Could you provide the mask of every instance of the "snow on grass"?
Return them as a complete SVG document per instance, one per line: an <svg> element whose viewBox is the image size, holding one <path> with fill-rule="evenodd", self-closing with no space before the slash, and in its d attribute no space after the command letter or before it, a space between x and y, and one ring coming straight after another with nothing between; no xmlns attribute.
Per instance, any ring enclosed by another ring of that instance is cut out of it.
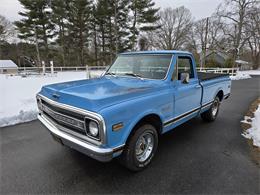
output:
<svg viewBox="0 0 260 195"><path fill-rule="evenodd" d="M230 76L231 80L238 80L247 79L251 78L252 75L260 75L260 69L256 70L252 70L244 71L238 71L236 75L237 76Z"/></svg>
<svg viewBox="0 0 260 195"><path fill-rule="evenodd" d="M17 76L11 76L0 74L0 127L17 124L18 123L30 121L36 119L37 115L37 108L35 96L38 91L40 90L43 85L68 81L75 80L86 79L87 75L86 72L59 72L53 76L47 75L43 76L41 75L37 75L25 77ZM231 80L237 80L242 79L251 78L250 75L260 75L260 70L251 71L239 71L236 76L231 76ZM90 77L96 77L102 74L103 71L97 70L99 71L91 71Z"/></svg>
<svg viewBox="0 0 260 195"><path fill-rule="evenodd" d="M240 71L239 70L235 76L230 76L231 80L237 80L248 79L252 77L247 73Z"/></svg>
<svg viewBox="0 0 260 195"><path fill-rule="evenodd" d="M239 71L245 74L252 75L260 75L260 69L256 70L252 70L244 71Z"/></svg>
<svg viewBox="0 0 260 195"><path fill-rule="evenodd" d="M246 132L242 134L245 138L250 139L252 139L254 145L258 147L260 147L260 105L258 105L258 107L256 111L254 113L254 118L251 118L247 116L246 117L242 122L246 121L251 124L251 128L249 128ZM251 121L253 122L248 122ZM250 119L252 120L249 120Z"/></svg>
<svg viewBox="0 0 260 195"><path fill-rule="evenodd" d="M25 77L17 76L11 76L0 74L0 127L12 125L19 123L26 122L36 119L37 115L37 106L35 97L37 92L39 92L42 86L49 84L62 82L75 80L86 79L87 75L86 72L58 72L55 76L45 75L37 75ZM94 72L90 72L92 77L96 77L102 73L102 71L98 71Z"/></svg>

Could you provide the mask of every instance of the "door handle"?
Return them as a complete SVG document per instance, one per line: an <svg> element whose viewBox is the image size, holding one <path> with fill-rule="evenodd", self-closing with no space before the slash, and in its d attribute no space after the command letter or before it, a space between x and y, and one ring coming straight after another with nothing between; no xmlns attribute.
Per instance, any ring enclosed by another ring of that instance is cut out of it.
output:
<svg viewBox="0 0 260 195"><path fill-rule="evenodd" d="M195 88L201 88L201 86L200 85L196 85Z"/></svg>

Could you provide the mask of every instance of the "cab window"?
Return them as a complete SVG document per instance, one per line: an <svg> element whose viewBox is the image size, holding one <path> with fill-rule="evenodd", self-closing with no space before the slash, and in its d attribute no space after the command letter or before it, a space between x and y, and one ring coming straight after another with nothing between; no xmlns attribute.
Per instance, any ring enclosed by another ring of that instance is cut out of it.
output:
<svg viewBox="0 0 260 195"><path fill-rule="evenodd" d="M181 78L181 73L188 73L190 78L194 78L194 72L192 63L192 59L190 57L182 56L178 56L177 62L178 80L182 79Z"/></svg>

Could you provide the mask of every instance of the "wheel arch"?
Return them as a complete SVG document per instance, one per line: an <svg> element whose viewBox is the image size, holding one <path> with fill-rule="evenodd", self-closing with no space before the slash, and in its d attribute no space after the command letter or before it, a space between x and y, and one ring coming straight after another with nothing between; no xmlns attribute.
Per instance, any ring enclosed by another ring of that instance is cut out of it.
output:
<svg viewBox="0 0 260 195"><path fill-rule="evenodd" d="M135 122L132 126L131 131L128 136L126 140L126 143L129 139L138 128L139 127L143 124L150 124L154 126L159 136L162 132L163 128L163 123L161 118L158 114L154 113L150 113L145 115L144 116Z"/></svg>
<svg viewBox="0 0 260 195"><path fill-rule="evenodd" d="M222 101L224 97L224 93L222 89L219 89L216 95L215 96L215 97L219 97L220 103Z"/></svg>

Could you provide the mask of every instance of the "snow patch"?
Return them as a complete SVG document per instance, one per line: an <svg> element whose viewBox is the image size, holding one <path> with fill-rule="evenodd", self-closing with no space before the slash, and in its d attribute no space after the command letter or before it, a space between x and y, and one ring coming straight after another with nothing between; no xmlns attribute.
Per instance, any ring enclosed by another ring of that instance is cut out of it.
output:
<svg viewBox="0 0 260 195"><path fill-rule="evenodd" d="M252 75L260 75L260 70L250 70L246 71L238 71L243 73L245 74Z"/></svg>
<svg viewBox="0 0 260 195"><path fill-rule="evenodd" d="M250 118L251 117L246 116L244 120L240 122L247 121L246 123L252 124L251 125L252 127L250 129L246 130L246 132L242 134L244 137L248 139L252 139L253 143L253 145L258 146L256 147L260 147L260 105L258 105L258 107L254 114L254 118ZM253 122L248 122L249 117L251 120Z"/></svg>
<svg viewBox="0 0 260 195"><path fill-rule="evenodd" d="M86 72L59 72L53 76L49 74L44 76L42 75L33 75L25 77L17 76L11 76L0 74L0 127L12 125L33 120L37 118L37 112L38 114L36 99L35 97L37 92L39 92L42 86L49 84L62 82L69 81L85 79L87 78ZM103 73L101 71L91 71L91 77L96 77Z"/></svg>
<svg viewBox="0 0 260 195"><path fill-rule="evenodd" d="M234 76L230 76L230 79L233 80L237 80L248 79L252 77L247 73L241 72L243 71L238 71L236 75Z"/></svg>
<svg viewBox="0 0 260 195"><path fill-rule="evenodd" d="M247 116L244 116L244 120L241 121L242 123L251 124L250 120L251 121L252 121L251 117Z"/></svg>

